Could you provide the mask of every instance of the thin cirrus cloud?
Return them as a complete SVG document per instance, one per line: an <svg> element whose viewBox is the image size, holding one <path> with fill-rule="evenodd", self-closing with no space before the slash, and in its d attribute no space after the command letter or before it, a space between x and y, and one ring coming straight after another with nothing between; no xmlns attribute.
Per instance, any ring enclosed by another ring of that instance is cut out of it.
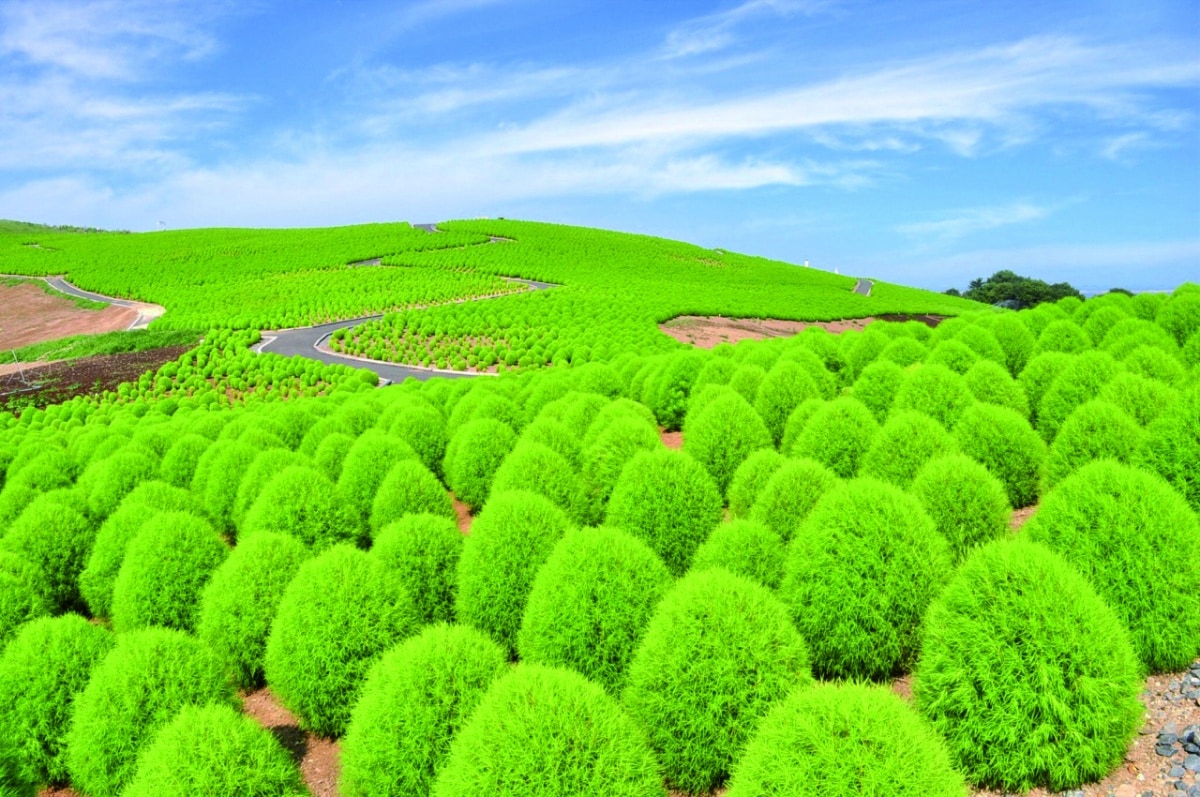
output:
<svg viewBox="0 0 1200 797"><path fill-rule="evenodd" d="M944 242L957 240L974 234L1008 226L1041 220L1053 213L1058 208L1023 202L1015 202L1007 205L970 208L955 211L935 220L898 225L896 231L907 236L924 239L931 238Z"/></svg>

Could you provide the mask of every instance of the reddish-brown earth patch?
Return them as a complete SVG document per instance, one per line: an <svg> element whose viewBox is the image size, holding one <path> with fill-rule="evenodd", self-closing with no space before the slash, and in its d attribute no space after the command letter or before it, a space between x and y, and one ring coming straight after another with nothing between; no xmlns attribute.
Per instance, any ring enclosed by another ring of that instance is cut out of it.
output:
<svg viewBox="0 0 1200 797"><path fill-rule="evenodd" d="M305 783L315 797L338 797L337 783L340 773L340 749L336 741L309 734L301 730L294 715L280 704L267 687L244 696L244 713L275 735L298 763Z"/></svg>
<svg viewBox="0 0 1200 797"><path fill-rule="evenodd" d="M832 321L794 321L775 319L728 318L719 316L689 316L676 317L659 325L661 331L683 343L707 349L712 348L723 342L734 343L744 340L755 340L793 336L810 327L820 327L834 334L850 330L861 330L876 320L897 321L918 320L930 326L937 326L944 317L928 315L889 315Z"/></svg>
<svg viewBox="0 0 1200 797"><path fill-rule="evenodd" d="M192 349L192 344L159 349L60 361L33 368L24 368L22 373L0 373L0 410L19 409L29 406L41 407L66 401L78 395L87 395L115 389L122 382L136 381L146 370L154 370Z"/></svg>
<svg viewBox="0 0 1200 797"><path fill-rule="evenodd" d="M1013 532L1020 530L1038 510L1038 504L1013 510L1010 520L1010 527Z"/></svg>
<svg viewBox="0 0 1200 797"><path fill-rule="evenodd" d="M469 535L470 529L473 519L470 509L467 505L451 494L453 507L456 515L457 525L460 531L465 535Z"/></svg>
<svg viewBox="0 0 1200 797"><path fill-rule="evenodd" d="M681 449L683 442L683 435L682 431L667 431L660 427L659 432L660 439L665 447L672 450L677 450Z"/></svg>
<svg viewBox="0 0 1200 797"><path fill-rule="evenodd" d="M131 308L110 305L98 310L84 310L67 298L45 292L40 285L29 282L10 286L0 284L0 305L4 310L0 323L0 350L9 350L40 342L81 334L90 334L128 329L138 317L138 312Z"/></svg>

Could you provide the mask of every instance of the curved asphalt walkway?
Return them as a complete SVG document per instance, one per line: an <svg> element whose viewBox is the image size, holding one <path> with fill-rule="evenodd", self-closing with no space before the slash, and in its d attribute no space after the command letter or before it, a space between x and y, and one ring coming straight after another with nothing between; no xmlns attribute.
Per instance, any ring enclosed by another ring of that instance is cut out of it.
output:
<svg viewBox="0 0 1200 797"><path fill-rule="evenodd" d="M853 290L854 293L869 297L873 286L872 281L864 279L858 279Z"/></svg>
<svg viewBox="0 0 1200 797"><path fill-rule="evenodd" d="M62 293L77 297L110 304L135 310L139 314L127 329L131 330L145 328L152 321L164 314L165 308L156 304L116 298L82 290L73 285L60 276L46 277L23 275L12 275L0 274L0 278L13 277L23 279L36 279L44 281L55 290Z"/></svg>

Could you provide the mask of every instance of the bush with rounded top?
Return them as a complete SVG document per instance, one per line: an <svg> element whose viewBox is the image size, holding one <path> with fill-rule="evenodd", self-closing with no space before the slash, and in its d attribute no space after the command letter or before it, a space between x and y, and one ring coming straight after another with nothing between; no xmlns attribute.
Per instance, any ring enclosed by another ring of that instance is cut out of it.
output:
<svg viewBox="0 0 1200 797"><path fill-rule="evenodd" d="M917 706L947 741L953 760L974 784L1006 791L1023 791L1038 784L1056 792L1100 779L1120 763L1142 720L1143 708L1137 697L1142 688L1137 659L1123 624L1080 574L1049 549L1019 537L996 541L972 553L925 615L923 644L913 683Z"/></svg>
<svg viewBox="0 0 1200 797"><path fill-rule="evenodd" d="M839 483L817 502L790 544L780 594L788 604L812 654L814 671L823 677L883 679L907 670L920 647L920 617L950 575L953 563L950 548L916 498L887 483L865 478Z"/></svg>
<svg viewBox="0 0 1200 797"><path fill-rule="evenodd" d="M158 477L159 461L148 449L131 445L102 460L89 465L79 479L80 488L85 490L87 511L93 517L102 519L115 510L123 498L140 483Z"/></svg>
<svg viewBox="0 0 1200 797"><path fill-rule="evenodd" d="M1099 346L1107 333L1115 324L1124 319L1131 317L1128 313L1114 306L1101 306L1082 322L1084 331L1094 346Z"/></svg>
<svg viewBox="0 0 1200 797"><path fill-rule="evenodd" d="M1163 328L1151 322L1131 319L1126 319L1115 325L1105 337L1100 348L1107 352L1117 359L1122 360L1135 350L1144 347L1153 348L1173 358L1179 356L1179 348L1174 338Z"/></svg>
<svg viewBox="0 0 1200 797"><path fill-rule="evenodd" d="M750 512L749 517L775 531L784 542L788 542L820 498L839 481L836 475L821 463L806 459L787 459L771 476L760 491Z"/></svg>
<svg viewBox="0 0 1200 797"><path fill-rule="evenodd" d="M302 563L281 599L268 637L264 659L265 680L283 704L298 715L301 727L324 736L342 735L368 668L379 655L417 629L418 617L400 576L367 553L345 545L337 545Z"/></svg>
<svg viewBox="0 0 1200 797"><path fill-rule="evenodd" d="M1160 381L1127 371L1119 374L1107 383L1098 396L1099 400L1110 403L1118 408L1143 427L1148 425L1179 399L1179 392Z"/></svg>
<svg viewBox="0 0 1200 797"><path fill-rule="evenodd" d="M199 462L204 453L214 443L210 439L198 434L191 433L184 435L174 442L164 455L160 464L159 473L162 479L173 486L185 488L190 485Z"/></svg>
<svg viewBox="0 0 1200 797"><path fill-rule="evenodd" d="M808 648L792 622L787 608L768 588L719 568L692 572L679 581L658 604L630 666L622 701L647 733L669 783L685 791L709 791L725 779L735 758L750 736L757 719L795 686L811 682Z"/></svg>
<svg viewBox="0 0 1200 797"><path fill-rule="evenodd" d="M578 432L571 430L564 422L541 413L538 418L526 425L518 440L536 443L547 447L563 458L574 470L578 470L581 464L581 446L582 428Z"/></svg>
<svg viewBox="0 0 1200 797"><path fill-rule="evenodd" d="M737 519L717 526L697 551L690 571L715 568L723 568L735 574L743 576L772 589L777 588L782 579L785 556L785 547L781 536L763 524L749 519Z"/></svg>
<svg viewBox="0 0 1200 797"><path fill-rule="evenodd" d="M841 335L841 347L850 377L856 379L867 365L874 361L891 341L890 337L879 329L866 328L860 332L848 332Z"/></svg>
<svg viewBox="0 0 1200 797"><path fill-rule="evenodd" d="M509 426L497 420L480 419L466 422L450 440L442 467L446 477L447 484L459 499L473 509L482 507L487 498L494 476L504 459L516 444L517 436Z"/></svg>
<svg viewBox="0 0 1200 797"><path fill-rule="evenodd" d="M113 587L111 612L113 628L122 633L153 625L157 625L189 631L195 627L199 609L201 591L213 573L230 552L210 524L201 518L184 512L166 512L157 514L143 525L129 544Z"/></svg>
<svg viewBox="0 0 1200 797"><path fill-rule="evenodd" d="M627 415L606 423L603 431L594 437L588 432L589 442L586 442L581 454L582 464L582 480L586 498L593 512L598 512L607 502L624 466L638 451L654 451L662 447L657 428L636 415Z"/></svg>
<svg viewBox="0 0 1200 797"><path fill-rule="evenodd" d="M1077 354L1092 348L1092 344L1082 329L1072 321L1066 320L1060 320L1049 323L1039 334L1036 348L1037 352L1056 351L1072 354Z"/></svg>
<svg viewBox="0 0 1200 797"><path fill-rule="evenodd" d="M694 552L721 519L723 501L714 481L705 469L687 454L664 449L637 453L625 466L612 492L605 517L606 524L621 528L644 540L661 558L674 575L680 575L687 570Z"/></svg>
<svg viewBox="0 0 1200 797"><path fill-rule="evenodd" d="M554 421L561 424L577 438L581 438L602 408L611 402L609 398L595 393L580 392L576 390L569 392L562 397L547 404L539 410L536 419Z"/></svg>
<svg viewBox="0 0 1200 797"><path fill-rule="evenodd" d="M221 531L232 531L234 527L230 515L235 501L242 476L260 452L248 445L237 441L219 441L208 448L198 461L191 488L201 499L205 513Z"/></svg>
<svg viewBox="0 0 1200 797"><path fill-rule="evenodd" d="M617 694L634 650L657 603L674 581L659 557L640 540L619 529L600 528L569 531L560 539L532 582L517 640L521 661L570 667Z"/></svg>
<svg viewBox="0 0 1200 797"><path fill-rule="evenodd" d="M248 689L261 685L263 678L263 658L269 630L285 590L305 560L310 556L309 550L294 536L273 532L261 532L241 541L214 572L201 593L196 633L222 660L237 686Z"/></svg>
<svg viewBox="0 0 1200 797"><path fill-rule="evenodd" d="M716 356L707 360L698 373L692 385L692 395L698 394L704 388L710 385L727 385L738 366L731 358Z"/></svg>
<svg viewBox="0 0 1200 797"><path fill-rule="evenodd" d="M817 411L826 405L826 401L818 397L806 400L793 410L786 423L783 437L778 446L778 450L785 453L791 451L802 434L808 422Z"/></svg>
<svg viewBox="0 0 1200 797"><path fill-rule="evenodd" d="M833 398L837 391L837 377L828 370L822 357L814 352L807 346L798 344L795 338L782 341L785 348L776 363L786 361L795 362L804 368L818 388L822 397L828 399Z"/></svg>
<svg viewBox="0 0 1200 797"><path fill-rule="evenodd" d="M965 383L977 401L1008 407L1026 417L1030 415L1028 400L1019 383L1011 377L1003 366L990 360L982 359L967 371L964 377Z"/></svg>
<svg viewBox="0 0 1200 797"><path fill-rule="evenodd" d="M340 793L348 797L426 797L454 738L494 680L507 670L505 652L483 633L471 627L440 624L427 627L420 633L388 650L369 672L342 743Z"/></svg>
<svg viewBox="0 0 1200 797"><path fill-rule="evenodd" d="M312 466L290 466L279 472L265 485L248 511L240 530L240 539L265 531L289 534L316 548L321 548L341 542L358 540L361 536L361 528L352 514L340 501L333 483Z"/></svg>
<svg viewBox="0 0 1200 797"><path fill-rule="evenodd" d="M1042 493L1046 492L1075 470L1091 461L1099 459L1111 459L1124 463L1131 462L1141 443L1142 431L1137 422L1113 404L1097 399L1085 403L1076 408L1065 421L1050 447L1043 469Z"/></svg>
<svg viewBox="0 0 1200 797"><path fill-rule="evenodd" d="M1180 359L1154 346L1138 346L1123 357L1122 362L1128 372L1172 386L1178 385L1185 379L1186 369ZM1196 340L1200 344L1200 336Z"/></svg>
<svg viewBox="0 0 1200 797"><path fill-rule="evenodd" d="M738 467L755 451L772 448L771 436L760 415L736 392L729 390L693 416L689 415L683 450L702 464L713 478L722 494L726 492Z"/></svg>
<svg viewBox="0 0 1200 797"><path fill-rule="evenodd" d="M1074 355L1058 352L1042 352L1031 358L1018 377L1018 383L1025 393L1030 411L1029 416L1032 422L1036 420L1041 400L1053 381L1075 359Z"/></svg>
<svg viewBox="0 0 1200 797"><path fill-rule="evenodd" d="M919 469L932 458L957 452L957 445L950 433L935 420L926 414L909 410L895 412L880 429L862 459L860 473L907 488Z"/></svg>
<svg viewBox="0 0 1200 797"><path fill-rule="evenodd" d="M729 386L743 396L747 401L754 403L767 372L763 367L753 364L744 364L739 366L730 378Z"/></svg>
<svg viewBox="0 0 1200 797"><path fill-rule="evenodd" d="M506 397L493 392L494 386L479 383L468 391L454 406L446 423L447 434L451 439L460 427L468 421L483 418L495 419L505 423L515 430L519 430L523 423L521 410L513 401Z"/></svg>
<svg viewBox="0 0 1200 797"><path fill-rule="evenodd" d="M33 500L11 524L0 541L0 549L20 556L36 567L42 576L40 588L52 611L68 609L79 603L78 578L88 559L96 534L94 525L76 509L75 495L63 489L42 494Z"/></svg>
<svg viewBox="0 0 1200 797"><path fill-rule="evenodd" d="M416 460L402 460L391 467L377 491L370 518L370 528L373 536L385 526L407 514L420 513L434 514L452 519L456 517L450 496L434 474Z"/></svg>
<svg viewBox="0 0 1200 797"><path fill-rule="evenodd" d="M44 593L43 576L37 566L18 554L0 550L0 650L16 634L20 627L29 621L47 614L51 611Z"/></svg>
<svg viewBox="0 0 1200 797"><path fill-rule="evenodd" d="M398 461L418 458L412 448L401 439L371 428L357 439L346 455L337 482L338 493L349 509L359 516L364 527L368 521L376 494L382 481L392 466Z"/></svg>
<svg viewBox="0 0 1200 797"><path fill-rule="evenodd" d="M951 428L967 408L975 401L962 376L941 365L920 365L908 372L906 378L897 391L892 410L913 410L925 413L947 428Z"/></svg>
<svg viewBox="0 0 1200 797"><path fill-rule="evenodd" d="M1066 365L1062 371L1052 382L1040 402L1037 413L1037 430L1048 443L1052 442L1062 424L1075 408L1097 396L1106 383L1122 370L1122 365L1104 352L1092 351L1081 355Z"/></svg>
<svg viewBox="0 0 1200 797"><path fill-rule="evenodd" d="M458 620L483 630L512 653L516 650L518 632L528 595L538 571L571 524L564 512L543 496L526 492L497 492L472 524L471 534L465 540L458 564L455 612Z"/></svg>
<svg viewBox="0 0 1200 797"><path fill-rule="evenodd" d="M642 404L627 398L619 398L612 401L599 410L584 434L582 440L582 446L584 450L592 446L611 424L629 417L645 420L646 424L657 431L657 424L652 412Z"/></svg>
<svg viewBox="0 0 1200 797"><path fill-rule="evenodd" d="M906 378L905 370L894 362L887 360L879 360L867 366L852 386L851 395L869 408L879 423L883 423L888 416L894 402L896 394Z"/></svg>
<svg viewBox="0 0 1200 797"><path fill-rule="evenodd" d="M86 685L94 667L108 652L114 643L113 635L101 626L91 624L75 613L52 618L46 617L29 622L4 649L0 662L0 737L13 741L20 774L24 780L35 783L65 783L68 778L66 762L66 738L75 697Z"/></svg>
<svg viewBox="0 0 1200 797"><path fill-rule="evenodd" d="M237 708L238 700L219 660L202 642L180 631L163 628L150 628L116 636L116 645L94 669L85 689L76 697L72 723L67 738L67 763L74 788L94 797L116 797L131 779L136 768L136 757L153 736L186 705L221 704Z"/></svg>
<svg viewBox="0 0 1200 797"><path fill-rule="evenodd" d="M1004 366L1006 362L1006 352L988 327L978 323L978 318L970 323L964 326L952 335L951 340L965 345L975 353L978 357L992 361Z"/></svg>
<svg viewBox="0 0 1200 797"><path fill-rule="evenodd" d="M493 481L493 489L497 492L526 491L545 496L577 522L584 523L590 519L590 513L579 477L567 460L546 446L530 441L519 441L497 471Z"/></svg>
<svg viewBox="0 0 1200 797"><path fill-rule="evenodd" d="M298 451L307 456L313 456L322 441L331 434L345 434L352 437L357 437L359 432L348 419L335 414L322 418L309 428L301 442Z"/></svg>
<svg viewBox="0 0 1200 797"><path fill-rule="evenodd" d="M21 463L18 469L10 469L4 486L17 485L28 487L38 492L42 492L70 486L75 480L75 466L65 450L52 446L47 448L28 461Z"/></svg>
<svg viewBox="0 0 1200 797"><path fill-rule="evenodd" d="M643 398L661 425L668 430L678 430L681 426L687 407L692 385L707 358L695 351L681 351L668 356L662 367L657 379L653 383L653 390Z"/></svg>
<svg viewBox="0 0 1200 797"><path fill-rule="evenodd" d="M326 436L317 447L312 457L313 461L331 481L336 481L340 475L345 458L356 439L348 434L340 433L333 433Z"/></svg>
<svg viewBox="0 0 1200 797"><path fill-rule="evenodd" d="M536 795L572 795L576 797L605 797L618 794L633 797L666 797L655 760L641 732L617 702L600 688L573 671L532 664L522 664L493 682L452 743L430 793L434 797L464 797L487 794Z"/></svg>
<svg viewBox="0 0 1200 797"><path fill-rule="evenodd" d="M819 797L854 794L863 797L963 797L966 791L962 776L954 769L945 743L904 700L883 687L852 683L830 683L797 688L763 718L734 768L727 797Z"/></svg>
<svg viewBox="0 0 1200 797"><path fill-rule="evenodd" d="M406 404L393 414L387 428L388 434L408 444L424 465L436 474L440 475L441 464L444 458L449 438L446 422L442 414L432 406L419 400Z"/></svg>
<svg viewBox="0 0 1200 797"><path fill-rule="evenodd" d="M905 336L892 340L880 353L875 361L863 369L864 373L869 367L885 362L889 362L903 368L922 361L929 356L930 350L920 342L913 338Z"/></svg>
<svg viewBox="0 0 1200 797"><path fill-rule="evenodd" d="M943 366L960 375L964 374L981 359L977 353L964 343L954 339L950 339L937 344L924 361L925 364Z"/></svg>
<svg viewBox="0 0 1200 797"><path fill-rule="evenodd" d="M1147 427L1145 436L1136 458L1139 465L1156 472L1174 486L1185 498L1196 512L1200 512L1200 385L1194 385L1182 393L1179 399Z"/></svg>
<svg viewBox="0 0 1200 797"><path fill-rule="evenodd" d="M1041 471L1047 452L1046 445L1023 416L1009 409L984 403L977 403L968 409L952 432L960 451L981 463L1003 483L1011 505L1018 508L1032 505L1038 496Z"/></svg>
<svg viewBox="0 0 1200 797"><path fill-rule="evenodd" d="M953 454L932 459L916 474L909 491L919 500L938 530L949 543L956 560L961 560L974 547L1004 535L1008 530L1012 510L1003 484L982 465L965 455Z"/></svg>
<svg viewBox="0 0 1200 797"><path fill-rule="evenodd" d="M248 467L240 480L235 499L230 511L230 517L235 527L243 527L247 513L271 479L287 468L292 467L310 467L314 464L308 457L283 447L264 449Z"/></svg>
<svg viewBox="0 0 1200 797"><path fill-rule="evenodd" d="M1152 672L1178 671L1187 667L1200 652L1200 521L1184 500L1156 475L1111 461L1099 461L1082 466L1044 497L1038 512L1027 524L1025 535L1055 550L1083 574L1124 622L1141 661Z"/></svg>
<svg viewBox="0 0 1200 797"><path fill-rule="evenodd" d="M249 717L241 715L227 705L211 704L204 706L187 705L151 739L138 758L137 769L120 797L192 797L199 794L208 797L308 797L309 793L302 780L300 770L277 738Z"/></svg>
<svg viewBox="0 0 1200 797"><path fill-rule="evenodd" d="M759 494L770 478L787 459L772 448L768 448L753 452L745 459L734 474L727 491L729 512L735 518L743 518L748 516Z"/></svg>
<svg viewBox="0 0 1200 797"><path fill-rule="evenodd" d="M1162 305L1156 317L1157 324L1170 332L1180 346L1184 345L1190 336L1200 330L1200 292L1176 293Z"/></svg>
<svg viewBox="0 0 1200 797"><path fill-rule="evenodd" d="M1031 356L1036 345L1036 339L1033 334L1014 312L993 316L986 324L986 328L996 339L1004 353L1004 363L1011 375L1015 377L1023 371Z"/></svg>
<svg viewBox="0 0 1200 797"><path fill-rule="evenodd" d="M781 442L788 418L796 407L808 398L821 398L820 389L806 370L795 361L783 361L772 367L762 380L753 403L755 409L762 418L776 446Z"/></svg>
<svg viewBox="0 0 1200 797"><path fill-rule="evenodd" d="M458 561L462 550L464 537L454 522L444 517L427 514L409 514L381 529L372 546L371 555L399 574L407 592L411 596L420 623L449 622L453 620L454 596Z"/></svg>
<svg viewBox="0 0 1200 797"><path fill-rule="evenodd" d="M871 412L864 404L850 397L843 397L826 403L815 411L805 425L799 437L787 452L788 456L811 459L827 466L838 476L848 479L857 473L861 459L870 446L880 427Z"/></svg>

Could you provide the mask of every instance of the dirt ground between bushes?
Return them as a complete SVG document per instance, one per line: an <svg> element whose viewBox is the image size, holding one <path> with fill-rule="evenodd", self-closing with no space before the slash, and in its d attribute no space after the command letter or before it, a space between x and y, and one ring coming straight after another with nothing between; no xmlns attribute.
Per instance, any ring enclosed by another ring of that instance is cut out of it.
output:
<svg viewBox="0 0 1200 797"><path fill-rule="evenodd" d="M83 309L68 299L45 292L40 285L33 283L22 283L12 286L0 284L0 307L4 308L0 320L0 350L5 351L41 342L79 334L93 334L127 329L138 317L138 312L131 308L110 305L98 310ZM7 356L1 356L0 367L12 359Z"/></svg>
<svg viewBox="0 0 1200 797"><path fill-rule="evenodd" d="M115 389L122 382L136 381L146 370L154 370L192 349L193 344L158 349L59 361L32 368L24 368L22 373L0 373L0 410L19 409L29 406L41 407L66 401L78 395L87 395Z"/></svg>
<svg viewBox="0 0 1200 797"><path fill-rule="evenodd" d="M773 319L730 318L718 316L693 316L689 315L674 318L659 325L661 331L681 342L709 350L722 342L735 343L744 340L755 340L793 336L810 327L819 327L835 334L850 330L860 330L877 320L899 321L908 320L918 320L935 327L944 317L929 315L897 316L890 315L833 321L793 321Z"/></svg>

